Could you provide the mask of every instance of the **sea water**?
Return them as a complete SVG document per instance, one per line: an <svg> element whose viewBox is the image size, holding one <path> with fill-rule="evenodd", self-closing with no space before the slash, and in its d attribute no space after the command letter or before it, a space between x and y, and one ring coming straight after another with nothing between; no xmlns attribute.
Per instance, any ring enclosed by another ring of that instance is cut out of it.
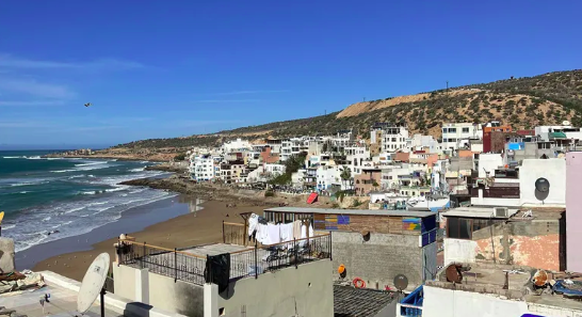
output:
<svg viewBox="0 0 582 317"><path fill-rule="evenodd" d="M46 158L40 157L52 151L0 151L0 210L6 213L2 225L2 235L15 239L17 253L34 245L68 237L83 234L120 218L123 211L128 209L171 197L172 193L146 188L118 185L118 183L132 179L159 176L161 172L143 170L149 162L92 159Z"/></svg>

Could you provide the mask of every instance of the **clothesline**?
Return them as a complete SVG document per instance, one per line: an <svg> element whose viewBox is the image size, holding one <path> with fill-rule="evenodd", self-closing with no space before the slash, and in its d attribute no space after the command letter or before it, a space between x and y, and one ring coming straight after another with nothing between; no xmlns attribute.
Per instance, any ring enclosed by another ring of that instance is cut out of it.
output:
<svg viewBox="0 0 582 317"><path fill-rule="evenodd" d="M310 237L314 236L313 228L311 224L308 226L304 224L301 220L297 220L291 223L281 224L277 224L269 223L261 217L253 213L252 213L248 220L248 232L249 238L254 237L259 242L264 245L270 245L285 242L290 242L295 240L308 238L308 232ZM307 242L303 240L299 245L303 245Z"/></svg>

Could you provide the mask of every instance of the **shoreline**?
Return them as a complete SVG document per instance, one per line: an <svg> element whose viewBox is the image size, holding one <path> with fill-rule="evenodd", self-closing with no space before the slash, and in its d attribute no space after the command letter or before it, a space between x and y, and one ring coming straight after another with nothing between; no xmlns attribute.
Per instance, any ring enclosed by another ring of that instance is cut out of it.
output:
<svg viewBox="0 0 582 317"><path fill-rule="evenodd" d="M238 213L247 211L261 212L265 206L241 206L233 208L225 208L222 202L205 202L199 206L203 209L192 212L188 211L188 204L183 201L164 206L154 206L148 210L144 210L144 206L137 207L117 221L96 229L89 233L79 236L57 240L43 245L36 246L16 255L18 269L25 268L20 264L33 262L32 271L49 270L76 280L81 280L92 260L99 254L103 252L108 252L113 260L115 257L113 245L121 233L125 233L135 237L139 241L170 248L192 246L204 243L220 242L222 238L222 221L230 221L243 222L242 218L237 217ZM186 201L192 198L182 196Z"/></svg>

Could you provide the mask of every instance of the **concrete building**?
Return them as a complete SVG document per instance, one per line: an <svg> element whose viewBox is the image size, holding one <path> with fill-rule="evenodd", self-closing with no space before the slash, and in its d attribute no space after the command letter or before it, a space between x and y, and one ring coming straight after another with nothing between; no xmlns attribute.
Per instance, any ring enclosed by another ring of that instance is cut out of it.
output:
<svg viewBox="0 0 582 317"><path fill-rule="evenodd" d="M362 170L362 174L354 176L354 181L355 193L358 195L367 195L371 191L375 189L379 189L381 184L382 170L379 168L366 168Z"/></svg>
<svg viewBox="0 0 582 317"><path fill-rule="evenodd" d="M407 128L402 126L397 126L391 125L383 127L382 138L382 152L390 152L392 153L398 150L407 148L407 141L409 137L409 133Z"/></svg>
<svg viewBox="0 0 582 317"><path fill-rule="evenodd" d="M562 125L554 126L536 126L534 130L536 135L540 137L544 141L550 141L552 138L552 134L560 133L564 134L564 138L574 140L582 140L582 133L581 128L571 126L566 120Z"/></svg>
<svg viewBox="0 0 582 317"><path fill-rule="evenodd" d="M482 139L483 135L483 131L480 125L471 123L450 123L442 125L442 149L455 150L459 148L464 147L468 144L470 139Z"/></svg>
<svg viewBox="0 0 582 317"><path fill-rule="evenodd" d="M238 138L238 139L225 142L222 147L223 154L227 154L235 152L242 152L252 150L252 146L248 141Z"/></svg>
<svg viewBox="0 0 582 317"><path fill-rule="evenodd" d="M409 141L409 147L412 151L425 150L429 153L441 153L441 144L430 135L414 134L412 138Z"/></svg>
<svg viewBox="0 0 582 317"><path fill-rule="evenodd" d="M435 280L427 281L425 285L415 291L397 305L397 316L448 317L463 317L467 316L482 317L510 317L519 316L537 317L580 316L582 312L582 303L558 292L550 291L559 288L569 276L561 272L552 274L553 279L562 283L553 286L546 282L536 282L544 286L535 286L533 276L537 272L537 268L523 266L482 264L478 265L459 263L457 267L451 266L440 271ZM457 278L456 282L450 279Z"/></svg>
<svg viewBox="0 0 582 317"><path fill-rule="evenodd" d="M532 206L544 205L550 207L565 207L566 201L566 161L562 158L557 158L553 159L524 159L519 169L495 169L490 177L493 177L492 182L471 188L471 204L478 206L498 206L515 207L527 205ZM536 181L541 178L545 178L549 182L550 186L548 192L542 193L537 191L535 185Z"/></svg>
<svg viewBox="0 0 582 317"><path fill-rule="evenodd" d="M123 244L117 250L118 257L113 265L115 295L163 309L170 312L190 316L216 317L221 316L254 316L258 317L277 316L285 317L297 315L333 317L333 303L332 268L330 258L331 239L329 234L311 238L300 258L292 257L273 257L273 253L267 249L233 244L211 244L177 250L163 248L136 241L122 240ZM207 272L221 272L220 278Z"/></svg>
<svg viewBox="0 0 582 317"><path fill-rule="evenodd" d="M446 220L446 237L444 241L444 265L454 262L479 263L483 262L530 266L546 270L557 271L566 270L566 220L564 208L554 208L540 207L516 209L497 207L459 207L440 213Z"/></svg>
<svg viewBox="0 0 582 317"><path fill-rule="evenodd" d="M213 157L209 155L199 155L191 158L190 169L191 179L199 182L202 181L208 181L213 180L217 175L218 170L219 172L218 166L215 166L215 161Z"/></svg>
<svg viewBox="0 0 582 317"><path fill-rule="evenodd" d="M347 160L349 163L349 167L352 175L357 175L361 174L363 166L365 166L365 163L370 163L371 161L370 151L364 146L348 146L350 147L345 147L344 151L346 155Z"/></svg>
<svg viewBox="0 0 582 317"><path fill-rule="evenodd" d="M408 290L412 290L425 281L433 278L436 271L436 213L399 210L359 210L283 207L265 209L264 214L265 219L272 221L276 219L281 219L285 222L291 222L297 219L306 219L312 221L315 233L331 232L332 242L333 264L334 269L343 264L346 269L346 275L342 277L334 270L334 280L339 281L351 281L357 277L363 280L367 288L378 289L394 288L393 282L396 275L403 274L408 278L409 284Z"/></svg>
<svg viewBox="0 0 582 317"><path fill-rule="evenodd" d="M343 172L343 167L334 165L326 165L324 166L319 166L316 171L317 179L317 190L322 191L329 191L336 192L334 191L345 189L342 185L341 173Z"/></svg>

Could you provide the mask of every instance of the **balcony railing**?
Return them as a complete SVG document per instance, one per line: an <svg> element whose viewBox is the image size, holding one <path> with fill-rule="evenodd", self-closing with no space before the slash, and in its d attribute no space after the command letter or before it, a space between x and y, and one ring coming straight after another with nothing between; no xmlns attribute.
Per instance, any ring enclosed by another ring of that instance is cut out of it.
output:
<svg viewBox="0 0 582 317"><path fill-rule="evenodd" d="M316 236L303 239L298 239L271 245L257 245L230 253L230 281L251 276L256 278L263 273L314 261L332 258L332 240L330 234ZM174 278L175 283L177 280L202 285L211 279L208 274L208 265L207 257L184 251L192 248L171 249L131 240L119 240L117 246L118 263L143 269L146 268L151 272Z"/></svg>
<svg viewBox="0 0 582 317"><path fill-rule="evenodd" d="M491 187L489 188L471 188L471 197L479 197L479 189L483 190L483 198L520 198L520 187Z"/></svg>

